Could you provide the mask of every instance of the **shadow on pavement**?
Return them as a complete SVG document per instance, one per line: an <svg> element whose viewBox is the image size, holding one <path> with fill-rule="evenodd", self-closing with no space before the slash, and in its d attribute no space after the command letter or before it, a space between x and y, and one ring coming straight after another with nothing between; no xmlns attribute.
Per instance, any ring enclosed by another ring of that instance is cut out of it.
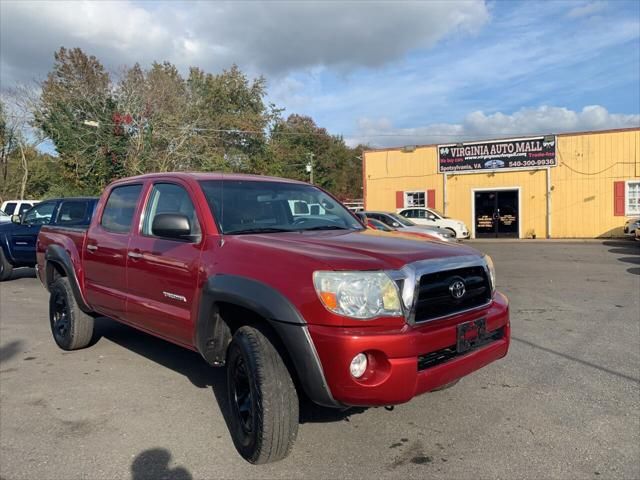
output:
<svg viewBox="0 0 640 480"><path fill-rule="evenodd" d="M20 340L15 340L10 342L6 345L0 348L0 362L6 361L12 358L20 352L23 342Z"/></svg>
<svg viewBox="0 0 640 480"><path fill-rule="evenodd" d="M640 265L640 256L633 256L629 257L621 257L617 259L622 262L636 264Z"/></svg>
<svg viewBox="0 0 640 480"><path fill-rule="evenodd" d="M186 468L182 467L169 468L169 463L171 459L171 455L169 451L163 448L153 448L142 452L133 461L131 467L132 480L151 480L160 479L183 480L192 480L192 476Z"/></svg>
<svg viewBox="0 0 640 480"><path fill-rule="evenodd" d="M640 379L616 371L585 360L584 360L547 348L526 340L511 336L512 341L518 342L543 351L549 353L553 354L572 361L601 371L618 377L627 380L637 383L640 383Z"/></svg>
<svg viewBox="0 0 640 480"><path fill-rule="evenodd" d="M94 335L92 344L97 343L101 338L105 338L135 353L173 370L187 377L192 384L199 388L206 388L219 384L218 377L222 378L218 370L206 364L199 354L147 334L107 318L102 317L95 320Z"/></svg>
<svg viewBox="0 0 640 480"><path fill-rule="evenodd" d="M214 395L228 427L228 421L230 413L227 396L226 373L225 368L215 368L208 365L199 354L139 331L110 319L102 317L96 319L92 344L97 343L101 338L105 338L120 346L185 376L196 388L212 388ZM365 412L365 408L352 408L344 410L322 407L309 400L299 387L298 390L300 401L300 423L323 423L341 421L349 421L349 416Z"/></svg>
<svg viewBox="0 0 640 480"><path fill-rule="evenodd" d="M607 251L617 256L617 260L624 263L629 263L637 265L640 265L640 243L632 239L605 241L602 244L608 247L612 247ZM640 275L640 268L631 267L626 270L629 273L636 275Z"/></svg>

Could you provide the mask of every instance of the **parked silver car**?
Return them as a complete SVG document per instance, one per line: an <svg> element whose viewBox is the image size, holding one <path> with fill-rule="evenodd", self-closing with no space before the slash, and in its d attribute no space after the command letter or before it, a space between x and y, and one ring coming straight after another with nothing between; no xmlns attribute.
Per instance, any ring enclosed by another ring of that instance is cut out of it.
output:
<svg viewBox="0 0 640 480"><path fill-rule="evenodd" d="M409 233L424 233L426 232L434 235L444 241L455 241L454 235L450 232L448 230L430 226L418 225L406 218L398 214L389 212L369 211L359 212L367 217L380 221L390 227L402 231Z"/></svg>

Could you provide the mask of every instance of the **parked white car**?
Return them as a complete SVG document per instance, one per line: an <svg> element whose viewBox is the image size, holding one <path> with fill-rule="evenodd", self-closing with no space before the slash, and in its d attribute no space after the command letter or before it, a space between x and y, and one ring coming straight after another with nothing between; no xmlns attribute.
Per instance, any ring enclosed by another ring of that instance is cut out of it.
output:
<svg viewBox="0 0 640 480"><path fill-rule="evenodd" d="M637 237L636 232L636 230L640 229L640 217L636 217L638 218L632 218L626 221L625 225L624 226L624 234L627 236L633 237Z"/></svg>
<svg viewBox="0 0 640 480"><path fill-rule="evenodd" d="M464 222L446 217L433 209L422 207L408 207L410 208L399 209L398 213L404 217L409 219L419 225L432 226L448 230L458 238L469 238L469 230Z"/></svg>
<svg viewBox="0 0 640 480"><path fill-rule="evenodd" d="M0 205L0 210L10 216L15 215L20 215L35 205L40 202L37 200L7 200Z"/></svg>

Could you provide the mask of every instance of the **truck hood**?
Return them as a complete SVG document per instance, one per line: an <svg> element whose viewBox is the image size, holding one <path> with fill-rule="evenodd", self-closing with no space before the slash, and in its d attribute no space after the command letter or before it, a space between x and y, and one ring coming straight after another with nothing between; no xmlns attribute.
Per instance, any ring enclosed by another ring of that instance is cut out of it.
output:
<svg viewBox="0 0 640 480"><path fill-rule="evenodd" d="M295 256L301 256L308 260L324 264L318 268L328 268L336 270L375 270L398 269L407 264L419 260L470 255L481 255L477 250L466 246L406 236L399 234L366 229L362 231L318 231L225 236L225 242L234 244L239 248L248 248L257 247L262 250L275 250L288 253L295 263Z"/></svg>

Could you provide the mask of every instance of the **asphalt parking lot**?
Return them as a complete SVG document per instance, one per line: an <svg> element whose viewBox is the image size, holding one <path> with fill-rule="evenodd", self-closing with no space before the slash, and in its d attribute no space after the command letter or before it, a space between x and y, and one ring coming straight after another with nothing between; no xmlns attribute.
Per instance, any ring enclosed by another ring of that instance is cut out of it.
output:
<svg viewBox="0 0 640 480"><path fill-rule="evenodd" d="M48 296L30 270L18 271L15 279L0 285L0 475L1 479L146 478L351 478L371 477L424 478L640 478L640 242L614 240L602 242L477 242L472 245L492 255L498 269L498 285L511 299L513 341L508 357L464 379L453 389L421 396L391 412L378 408L344 413L303 405L300 432L292 454L282 462L263 466L248 465L235 451L224 419L225 403L224 371L210 368L195 354L106 319L98 320L94 346L72 353L60 351L51 340L47 317Z"/></svg>

